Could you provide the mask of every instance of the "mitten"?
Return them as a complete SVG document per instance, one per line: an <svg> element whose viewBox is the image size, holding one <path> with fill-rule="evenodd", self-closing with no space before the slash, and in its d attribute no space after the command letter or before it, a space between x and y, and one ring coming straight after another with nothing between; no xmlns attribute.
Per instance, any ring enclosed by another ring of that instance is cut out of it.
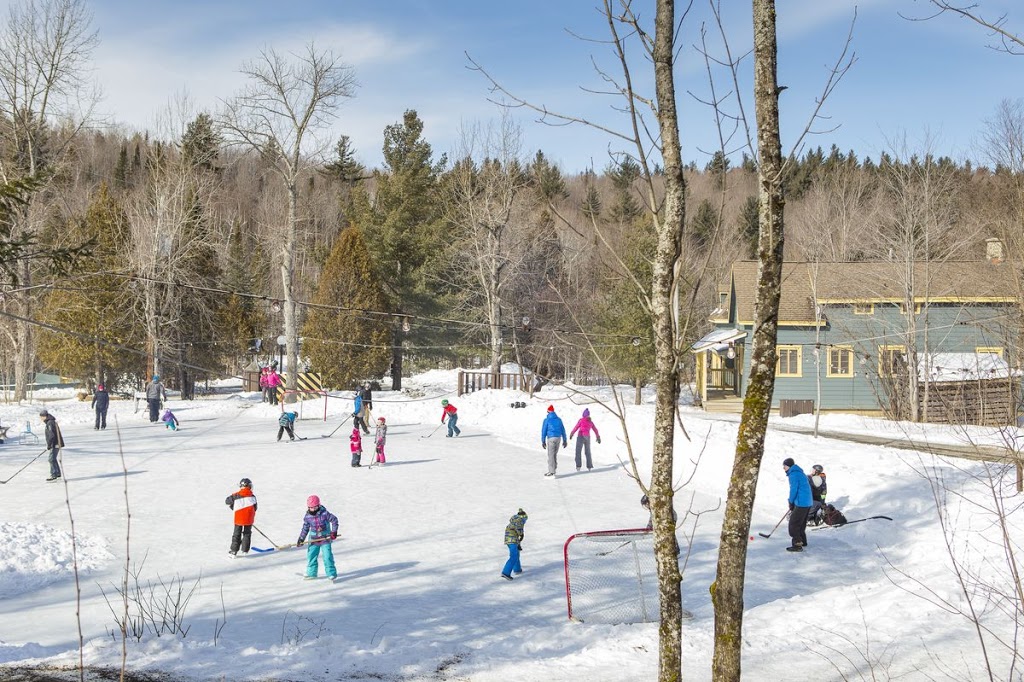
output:
<svg viewBox="0 0 1024 682"><path fill-rule="evenodd" d="M517 544L517 549L520 551L522 551L522 544L520 543Z"/></svg>
<svg viewBox="0 0 1024 682"><path fill-rule="evenodd" d="M336 540L337 538L337 532L332 532L330 535L331 540Z"/></svg>
<svg viewBox="0 0 1024 682"><path fill-rule="evenodd" d="M298 539L296 545L300 547L305 543L304 539L300 539L302 538Z"/></svg>
<svg viewBox="0 0 1024 682"><path fill-rule="evenodd" d="M562 443L563 448L566 447L567 447L567 441L565 440L563 440Z"/></svg>
<svg viewBox="0 0 1024 682"><path fill-rule="evenodd" d="M794 510L794 506L795 506L793 502L790 502L789 505L789 510L792 511Z"/></svg>
<svg viewBox="0 0 1024 682"><path fill-rule="evenodd" d="M596 439L598 444L601 444L601 439L598 435L597 439Z"/></svg>

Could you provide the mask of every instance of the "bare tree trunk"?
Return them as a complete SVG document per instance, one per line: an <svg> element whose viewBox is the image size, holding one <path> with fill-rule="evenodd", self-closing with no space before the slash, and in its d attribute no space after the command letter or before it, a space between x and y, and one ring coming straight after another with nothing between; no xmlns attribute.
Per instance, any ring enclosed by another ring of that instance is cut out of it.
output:
<svg viewBox="0 0 1024 682"><path fill-rule="evenodd" d="M650 492L660 599L659 652L659 682L674 682L682 679L681 660L682 606L681 601L681 578L673 512L673 464L675 423L680 392L676 340L676 310L673 304L677 284L676 269L680 258L685 212L686 183L683 168L674 82L675 16L675 0L657 0L653 57L659 128L663 147L665 194L662 216L655 216L657 243L652 266L651 296L655 353L654 383L656 395L652 470Z"/></svg>
<svg viewBox="0 0 1024 682"><path fill-rule="evenodd" d="M287 372L286 390L295 391L298 386L298 340L297 309L293 290L295 274L295 253L297 234L297 186L293 179L287 184L288 202L287 224L282 252L281 272L284 296L284 320L288 359L287 367L281 368Z"/></svg>
<svg viewBox="0 0 1024 682"><path fill-rule="evenodd" d="M392 358L391 374L392 372L392 391L399 391L402 389L403 359L403 350L402 346L404 339L404 333L400 322L394 325L393 337Z"/></svg>
<svg viewBox="0 0 1024 682"><path fill-rule="evenodd" d="M774 0L753 0L754 48L754 89L759 157L759 209L758 282L750 370L721 535L717 575L712 598L715 614L715 637L712 676L716 682L739 682L741 678L741 661L744 583L749 530L775 381L777 327L783 257L783 221L782 158L779 125L777 70L776 16Z"/></svg>

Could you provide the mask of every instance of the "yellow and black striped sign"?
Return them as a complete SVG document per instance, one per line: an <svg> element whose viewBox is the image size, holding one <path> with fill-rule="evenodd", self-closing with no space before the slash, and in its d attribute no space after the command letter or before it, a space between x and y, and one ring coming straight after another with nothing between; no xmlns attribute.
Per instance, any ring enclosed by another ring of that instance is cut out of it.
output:
<svg viewBox="0 0 1024 682"><path fill-rule="evenodd" d="M303 400L313 398L318 398L322 396L322 378L319 373L311 372L298 373L297 380L297 392L298 398ZM284 372L280 373L282 382L277 388L278 400L282 401L286 392L287 378L287 373Z"/></svg>

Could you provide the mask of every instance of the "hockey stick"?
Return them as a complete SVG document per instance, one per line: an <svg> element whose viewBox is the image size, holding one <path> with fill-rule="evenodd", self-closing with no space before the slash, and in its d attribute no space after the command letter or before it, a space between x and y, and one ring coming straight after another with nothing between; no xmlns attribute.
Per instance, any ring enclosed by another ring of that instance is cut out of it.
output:
<svg viewBox="0 0 1024 682"><path fill-rule="evenodd" d="M760 536L766 538L770 538L773 533L777 530L784 520L790 515L790 511L787 511L784 515L768 534L763 533L759 533Z"/></svg>
<svg viewBox="0 0 1024 682"><path fill-rule="evenodd" d="M279 548L279 547L276 542L275 542L264 533L257 527L253 524L253 529L255 530L266 539L271 542L271 544L275 546L275 548Z"/></svg>
<svg viewBox="0 0 1024 682"><path fill-rule="evenodd" d="M7 483L23 471L43 454L49 451L49 448L46 448L13 474L8 479L4 480L0 480L0 484L5 484Z"/></svg>
<svg viewBox="0 0 1024 682"><path fill-rule="evenodd" d="M881 519L893 521L891 517L880 515L868 517L845 522L847 523L829 525L825 524L811 529L809 530L820 530L828 528L837 528L852 524L875 519Z"/></svg>
<svg viewBox="0 0 1024 682"><path fill-rule="evenodd" d="M424 436L421 436L421 438L428 438L432 436L435 432L445 424L442 423L437 426L428 434Z"/></svg>
<svg viewBox="0 0 1024 682"><path fill-rule="evenodd" d="M342 428L345 424L353 415L350 415L344 419L330 434L325 435L321 434L321 438L329 438L333 436L336 432Z"/></svg>

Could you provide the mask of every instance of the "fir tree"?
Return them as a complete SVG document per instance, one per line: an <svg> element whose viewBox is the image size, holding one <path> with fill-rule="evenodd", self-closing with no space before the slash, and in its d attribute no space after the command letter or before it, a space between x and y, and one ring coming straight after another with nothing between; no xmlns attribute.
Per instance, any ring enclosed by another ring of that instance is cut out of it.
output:
<svg viewBox="0 0 1024 682"><path fill-rule="evenodd" d="M704 199L699 204L690 222L690 234L693 245L700 250L706 249L710 244L718 226L719 218L718 212L709 200Z"/></svg>
<svg viewBox="0 0 1024 682"><path fill-rule="evenodd" d="M379 282L375 279L369 252L360 230L351 226L341 232L324 266L313 303L327 306L343 306L352 310L341 311L312 307L302 332L305 338L304 350L310 361L312 370L321 373L325 384L338 389L348 389L364 379L381 377L389 367L390 355L391 321L386 317L368 311L381 311L387 307L387 299Z"/></svg>
<svg viewBox="0 0 1024 682"><path fill-rule="evenodd" d="M739 213L737 229L741 241L745 248L744 257L751 259L756 258L757 254L759 235L759 205L757 196L750 196L745 200Z"/></svg>

